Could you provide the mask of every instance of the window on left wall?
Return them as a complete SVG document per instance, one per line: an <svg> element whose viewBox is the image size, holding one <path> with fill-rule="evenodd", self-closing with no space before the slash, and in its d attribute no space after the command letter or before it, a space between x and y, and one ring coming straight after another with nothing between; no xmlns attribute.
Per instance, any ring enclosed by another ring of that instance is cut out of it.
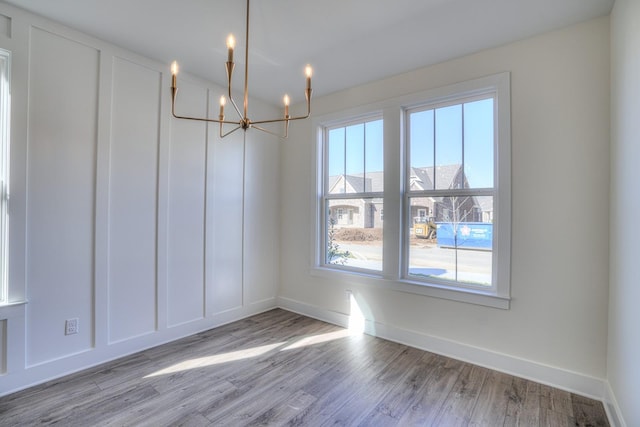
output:
<svg viewBox="0 0 640 427"><path fill-rule="evenodd" d="M10 124L10 60L11 56L9 51L0 49L0 303L6 303L8 300L8 276L7 272L8 260L8 211L9 149L10 134L9 130Z"/></svg>
<svg viewBox="0 0 640 427"><path fill-rule="evenodd" d="M340 123L324 129L324 159L325 167L322 188L323 202L323 265L338 269L382 271L383 187L383 123L381 117L375 116L346 123Z"/></svg>

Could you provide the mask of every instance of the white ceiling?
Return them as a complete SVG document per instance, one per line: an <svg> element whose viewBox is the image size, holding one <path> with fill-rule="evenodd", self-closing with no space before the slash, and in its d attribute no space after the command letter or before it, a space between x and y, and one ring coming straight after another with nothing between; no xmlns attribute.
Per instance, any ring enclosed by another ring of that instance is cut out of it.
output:
<svg viewBox="0 0 640 427"><path fill-rule="evenodd" d="M314 68L314 96L322 95L500 45L609 13L615 0L291 0L253 0L251 4L249 94L274 104L280 103L285 91L295 103L304 100L304 66L309 62ZM238 41L234 88L243 86L245 0L4 0L9 3L141 54L168 63L177 59L182 70L225 86L226 36L232 32Z"/></svg>

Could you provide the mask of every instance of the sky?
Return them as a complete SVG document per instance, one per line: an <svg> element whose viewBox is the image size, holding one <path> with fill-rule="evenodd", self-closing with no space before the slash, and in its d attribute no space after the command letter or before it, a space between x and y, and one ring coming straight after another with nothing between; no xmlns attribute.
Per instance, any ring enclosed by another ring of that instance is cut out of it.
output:
<svg viewBox="0 0 640 427"><path fill-rule="evenodd" d="M408 115L409 121L409 160L412 167L429 167L464 163L466 177L472 188L489 188L493 186L493 150L494 128L493 116L494 104L493 97L470 102L437 108L410 111ZM381 119L359 124L329 130L328 153L328 171L330 176L383 171L383 123Z"/></svg>

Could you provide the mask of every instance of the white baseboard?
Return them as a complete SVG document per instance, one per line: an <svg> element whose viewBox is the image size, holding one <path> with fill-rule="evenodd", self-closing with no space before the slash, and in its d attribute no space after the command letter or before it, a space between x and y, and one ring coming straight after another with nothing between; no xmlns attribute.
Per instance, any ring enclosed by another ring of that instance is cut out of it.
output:
<svg viewBox="0 0 640 427"><path fill-rule="evenodd" d="M332 311L306 303L287 298L279 297L216 314L201 320L118 343L84 352L30 368L1 375L0 397L37 384L101 364L121 357L257 314L277 307L344 327L349 326L349 316L344 313ZM465 344L377 322L373 322L366 320L364 331L368 334L506 373L555 387L588 397L603 401L607 415L612 426L626 427L614 394L607 381L559 368Z"/></svg>
<svg viewBox="0 0 640 427"><path fill-rule="evenodd" d="M74 354L28 367L16 366L0 376L0 397L58 378L160 345L173 341L263 312L276 308L277 300L275 298L253 303L220 313L212 314L205 318L186 323L133 338L90 349ZM24 360L19 361L23 364Z"/></svg>
<svg viewBox="0 0 640 427"><path fill-rule="evenodd" d="M610 424L615 427L628 427L624 419L616 398L614 393L608 381L605 381L605 391L604 404Z"/></svg>
<svg viewBox="0 0 640 427"><path fill-rule="evenodd" d="M399 343L481 366L551 386L601 401L605 401L605 381L601 379L505 354L413 331L377 322L365 321L365 333ZM288 298L278 297L278 306L284 309L341 326L348 327L349 316L343 313L334 312L315 306Z"/></svg>

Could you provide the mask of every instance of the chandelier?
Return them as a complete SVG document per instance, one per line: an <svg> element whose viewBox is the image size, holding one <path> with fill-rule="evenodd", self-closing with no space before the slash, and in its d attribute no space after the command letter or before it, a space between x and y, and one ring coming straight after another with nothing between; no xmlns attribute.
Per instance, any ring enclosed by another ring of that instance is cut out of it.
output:
<svg viewBox="0 0 640 427"><path fill-rule="evenodd" d="M292 117L289 114L290 97L285 94L283 99L284 107L284 113L282 117L273 119L252 121L248 115L248 98L249 34L249 0L247 0L246 12L245 57L245 68L243 110L239 108L232 95L232 76L235 64L233 59L235 44L234 36L230 34L227 39L228 58L226 63L227 85L227 96L220 96L220 107L218 119L181 116L175 113L176 96L178 91L177 84L178 65L175 60L171 65L172 80L171 91L171 110L173 117L180 119L219 123L219 130L220 138L226 137L239 129L246 130L252 128L287 139L289 122L293 120L307 119L311 112L311 100L312 90L311 85L312 69L310 65L305 66L306 83L305 94L307 106L307 115ZM225 119L225 107L228 98L238 117L237 121ZM282 134L278 134L263 127L260 125L280 122L284 124L284 130ZM224 125L235 125L232 129L225 131Z"/></svg>

